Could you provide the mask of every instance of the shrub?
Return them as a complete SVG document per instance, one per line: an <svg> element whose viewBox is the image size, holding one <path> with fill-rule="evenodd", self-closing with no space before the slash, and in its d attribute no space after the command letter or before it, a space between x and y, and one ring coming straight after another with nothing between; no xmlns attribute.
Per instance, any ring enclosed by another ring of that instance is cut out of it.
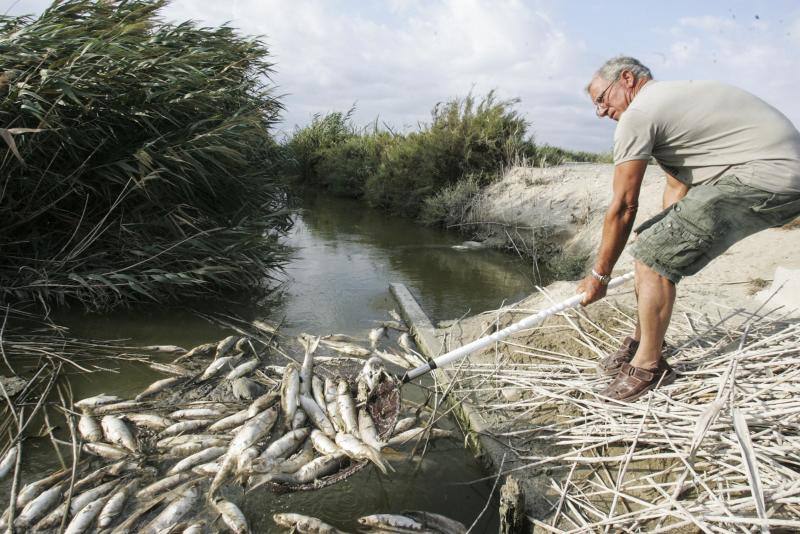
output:
<svg viewBox="0 0 800 534"><path fill-rule="evenodd" d="M319 151L319 159L316 170L318 181L334 194L353 197L360 197L364 192L364 186L368 179L377 173L384 152L393 139L389 132L376 132L369 135L354 136Z"/></svg>
<svg viewBox="0 0 800 534"><path fill-rule="evenodd" d="M241 37L230 27L200 28L191 23L165 24L157 16L165 1L126 0L56 2L39 17L0 17L0 63L2 70L0 117L9 151L0 163L0 300L33 300L44 303L79 299L88 307L101 308L142 298L160 301L213 294L221 296L263 284L280 265L285 253L276 238L290 226L284 193L271 176L277 148L268 131L282 109L267 80L271 70L266 47L259 40Z"/></svg>
<svg viewBox="0 0 800 534"><path fill-rule="evenodd" d="M472 207L475 197L480 193L482 184L487 179L479 175L472 174L459 181L445 187L434 194L424 199L419 218L422 223L428 225L436 225L448 227L464 223L467 214Z"/></svg>
<svg viewBox="0 0 800 534"><path fill-rule="evenodd" d="M354 107L347 112L332 112L325 115L314 114L311 124L303 128L296 128L286 147L290 162L289 172L306 185L320 183L323 178L318 167L325 156L325 152L357 135L351 120Z"/></svg>

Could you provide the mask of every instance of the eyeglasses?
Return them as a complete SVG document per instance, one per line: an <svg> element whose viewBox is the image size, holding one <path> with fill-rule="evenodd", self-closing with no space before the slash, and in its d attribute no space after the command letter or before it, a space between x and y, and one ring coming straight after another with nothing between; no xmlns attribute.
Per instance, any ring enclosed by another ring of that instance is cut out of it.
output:
<svg viewBox="0 0 800 534"><path fill-rule="evenodd" d="M607 92L611 87L620 78L617 78L608 85L600 94L594 101L596 109L596 115L601 116L608 109L608 105L604 101L605 96Z"/></svg>

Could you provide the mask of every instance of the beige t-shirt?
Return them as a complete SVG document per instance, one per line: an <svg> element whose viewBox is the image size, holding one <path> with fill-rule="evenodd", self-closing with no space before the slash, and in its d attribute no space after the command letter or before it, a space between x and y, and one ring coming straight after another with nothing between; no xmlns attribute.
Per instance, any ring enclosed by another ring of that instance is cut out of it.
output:
<svg viewBox="0 0 800 534"><path fill-rule="evenodd" d="M774 193L800 193L800 134L788 118L764 101L741 89L714 81L650 81L644 85L619 120L614 137L614 164L632 160L646 160L652 156L665 171L685 184L694 185L730 173L751 186Z"/></svg>

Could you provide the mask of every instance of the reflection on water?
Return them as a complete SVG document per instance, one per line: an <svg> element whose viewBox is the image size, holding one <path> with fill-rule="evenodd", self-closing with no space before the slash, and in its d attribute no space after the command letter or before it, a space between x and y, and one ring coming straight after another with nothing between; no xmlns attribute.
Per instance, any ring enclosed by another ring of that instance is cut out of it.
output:
<svg viewBox="0 0 800 534"><path fill-rule="evenodd" d="M358 202L320 197L306 199L287 242L297 250L287 269L283 298L271 307L212 303L186 305L185 309L148 308L103 315L61 314L54 319L71 327L74 335L96 338L129 338L134 345L173 344L189 347L231 334L193 314L189 308L206 312L227 311L249 318L285 319L285 333L346 333L364 337L376 320L388 318L387 311L397 307L388 290L389 282L406 283L434 321L499 307L506 300L521 298L532 290L529 265L501 253L481 250L459 251L450 248L462 240L459 236L426 228L364 207ZM420 464L395 459L391 461L397 472L385 477L372 468L364 469L349 479L319 491L277 496L262 490L246 495L239 488L227 488L228 495L245 509L255 532L273 532L271 514L288 511L313 515L346 530L355 530L357 517L374 513L394 513L406 510L425 510L442 513L470 525L484 506L491 490L491 482L465 483L484 476L471 454L464 450L459 440L435 441ZM104 392L131 397L162 375L137 362L124 362L108 372L72 376L71 383L76 399ZM45 439L26 440L24 482L61 466ZM473 532L496 532L498 521L496 503L490 507ZM404 388L403 397L423 400L425 392L412 384ZM1 502L7 502L7 488L0 489ZM65 428L57 432L62 439L69 439Z"/></svg>

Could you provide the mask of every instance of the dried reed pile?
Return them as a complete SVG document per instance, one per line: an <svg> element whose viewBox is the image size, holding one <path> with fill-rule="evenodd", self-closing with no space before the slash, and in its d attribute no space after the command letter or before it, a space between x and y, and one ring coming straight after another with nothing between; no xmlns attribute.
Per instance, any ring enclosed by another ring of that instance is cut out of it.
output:
<svg viewBox="0 0 800 534"><path fill-rule="evenodd" d="M680 375L674 384L653 391L633 403L615 403L598 395L610 379L595 374L597 359L618 346L620 337L633 331L633 320L617 308L611 308L614 326L605 328L586 316L564 316L575 339L587 349L581 356L540 349L533 344L509 342L498 348L493 362L464 364L454 377L454 394L476 398L488 416L497 416L494 437L510 447L504 472L544 476L551 483L545 496L550 509L531 521L543 531L562 532L637 531L658 532L681 530L710 532L800 530L800 321L780 316L781 309L763 315L736 310L716 319L691 311L676 313L667 339L672 344L668 360ZM532 455L531 448L545 453Z"/></svg>

